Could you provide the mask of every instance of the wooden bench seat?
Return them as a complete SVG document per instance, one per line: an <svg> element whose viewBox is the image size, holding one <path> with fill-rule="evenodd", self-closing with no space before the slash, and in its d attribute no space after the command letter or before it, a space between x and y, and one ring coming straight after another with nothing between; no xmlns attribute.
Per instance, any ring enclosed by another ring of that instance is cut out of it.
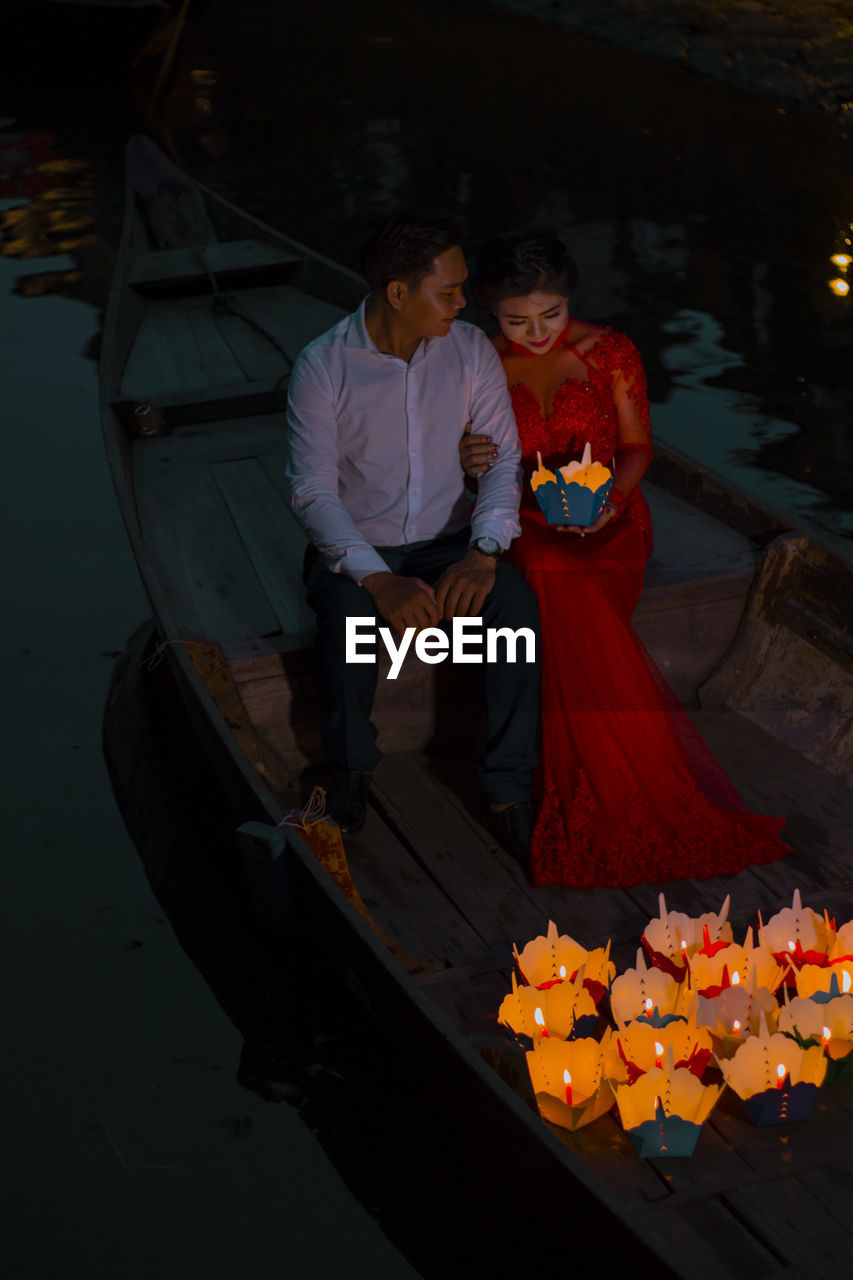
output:
<svg viewBox="0 0 853 1280"><path fill-rule="evenodd" d="M272 280L286 273L286 269L301 261L300 257L279 247L251 239L207 243L202 249L178 248L154 250L137 255L128 283L138 292L147 295L174 294L209 288L211 273L220 286L231 285L238 280L244 283L256 277Z"/></svg>

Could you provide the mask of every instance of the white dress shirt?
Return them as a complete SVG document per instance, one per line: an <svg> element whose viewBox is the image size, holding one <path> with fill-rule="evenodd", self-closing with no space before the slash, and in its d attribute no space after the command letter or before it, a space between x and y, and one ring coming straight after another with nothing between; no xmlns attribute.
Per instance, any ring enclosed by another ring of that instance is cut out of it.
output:
<svg viewBox="0 0 853 1280"><path fill-rule="evenodd" d="M303 349L295 363L289 386L287 418L289 453L287 467L293 509L309 537L326 558L330 568L359 582L372 572L389 570L376 547L395 547L455 533L471 523L472 537L493 537L504 550L520 532L518 520L521 474L519 441L504 372L492 344L478 327L456 320L446 336L421 340L410 361L379 351L366 329L365 304ZM473 511L465 490L458 449L465 425L470 419L473 433L490 434L500 452L488 471L479 477L479 491Z"/></svg>

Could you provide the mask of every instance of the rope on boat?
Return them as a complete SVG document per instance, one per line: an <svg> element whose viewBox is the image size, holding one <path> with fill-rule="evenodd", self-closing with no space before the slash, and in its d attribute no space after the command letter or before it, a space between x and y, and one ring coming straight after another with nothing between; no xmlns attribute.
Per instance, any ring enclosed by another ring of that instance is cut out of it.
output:
<svg viewBox="0 0 853 1280"><path fill-rule="evenodd" d="M326 816L326 792L324 788L318 785L313 788L308 800L301 811L293 811L285 816L277 825L280 828L286 826L292 826L303 829L323 820Z"/></svg>
<svg viewBox="0 0 853 1280"><path fill-rule="evenodd" d="M213 297L210 308L215 312L221 314L229 314L241 320L270 342L287 363L288 368L276 381L276 389L283 388L289 380L294 364L294 358L272 333L263 325L240 309L236 296L233 292L221 289L215 273L209 266L206 253L206 245L195 243L193 246L198 253L203 267L207 275Z"/></svg>
<svg viewBox="0 0 853 1280"><path fill-rule="evenodd" d="M205 642L192 639L181 639L178 634L182 628L193 631L189 624L178 623L171 629L166 638L159 642L149 657L137 665L149 671L155 670L164 659L167 649L172 646L179 646L201 648L210 648Z"/></svg>

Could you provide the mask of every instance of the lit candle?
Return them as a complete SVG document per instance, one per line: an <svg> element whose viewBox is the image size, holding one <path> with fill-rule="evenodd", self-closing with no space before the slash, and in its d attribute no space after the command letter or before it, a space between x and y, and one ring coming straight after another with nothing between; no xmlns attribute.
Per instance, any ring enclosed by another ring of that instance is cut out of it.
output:
<svg viewBox="0 0 853 1280"><path fill-rule="evenodd" d="M783 1089L786 1075L786 1068L781 1062L776 1069L778 1078L776 1087L780 1090Z"/></svg>
<svg viewBox="0 0 853 1280"><path fill-rule="evenodd" d="M647 996L644 1002L644 1006L647 1012L651 1012L653 1005L653 999Z"/></svg>
<svg viewBox="0 0 853 1280"><path fill-rule="evenodd" d="M573 1099L571 1083L571 1076L567 1068L563 1073L563 1078L565 1086L565 1096L567 1106L572 1106Z"/></svg>
<svg viewBox="0 0 853 1280"><path fill-rule="evenodd" d="M654 1045L656 1057L655 1058L655 1066L659 1069L662 1065L662 1059L664 1050L663 1046L660 1042L656 1041Z"/></svg>
<svg viewBox="0 0 853 1280"><path fill-rule="evenodd" d="M736 969L732 974L731 979L731 984L734 986L739 985L740 981L739 973Z"/></svg>
<svg viewBox="0 0 853 1280"><path fill-rule="evenodd" d="M732 1029L734 1033L739 1034L741 1029L741 1023L738 1019L734 1020L732 1025Z"/></svg>
<svg viewBox="0 0 853 1280"><path fill-rule="evenodd" d="M843 993L849 993L851 989L851 974L848 970L844 970L842 978L842 989Z"/></svg>
<svg viewBox="0 0 853 1280"><path fill-rule="evenodd" d="M823 1031L823 1044L825 1049L828 1049L829 1043L831 1039L831 1032L830 1028L824 1025L822 1029Z"/></svg>
<svg viewBox="0 0 853 1280"><path fill-rule="evenodd" d="M566 978L567 971L565 965L561 965L559 970L559 974L562 979Z"/></svg>
<svg viewBox="0 0 853 1280"><path fill-rule="evenodd" d="M534 1020L538 1026L540 1026L542 1030L542 1038L548 1038L548 1032L545 1026L544 1016L540 1007L537 1007L534 1012Z"/></svg>

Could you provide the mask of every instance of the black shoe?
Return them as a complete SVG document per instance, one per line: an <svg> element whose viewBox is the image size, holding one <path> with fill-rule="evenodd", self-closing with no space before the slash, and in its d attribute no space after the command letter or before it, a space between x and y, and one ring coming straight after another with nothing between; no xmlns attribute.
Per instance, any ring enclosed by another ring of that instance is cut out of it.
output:
<svg viewBox="0 0 853 1280"><path fill-rule="evenodd" d="M365 824L370 774L359 770L334 770L329 781L326 797L326 807L329 814L338 824L343 833L354 833L360 831Z"/></svg>
<svg viewBox="0 0 853 1280"><path fill-rule="evenodd" d="M534 807L528 802L517 802L493 813L502 831L502 841L505 848L526 874L530 875L530 849L532 833L535 823Z"/></svg>

